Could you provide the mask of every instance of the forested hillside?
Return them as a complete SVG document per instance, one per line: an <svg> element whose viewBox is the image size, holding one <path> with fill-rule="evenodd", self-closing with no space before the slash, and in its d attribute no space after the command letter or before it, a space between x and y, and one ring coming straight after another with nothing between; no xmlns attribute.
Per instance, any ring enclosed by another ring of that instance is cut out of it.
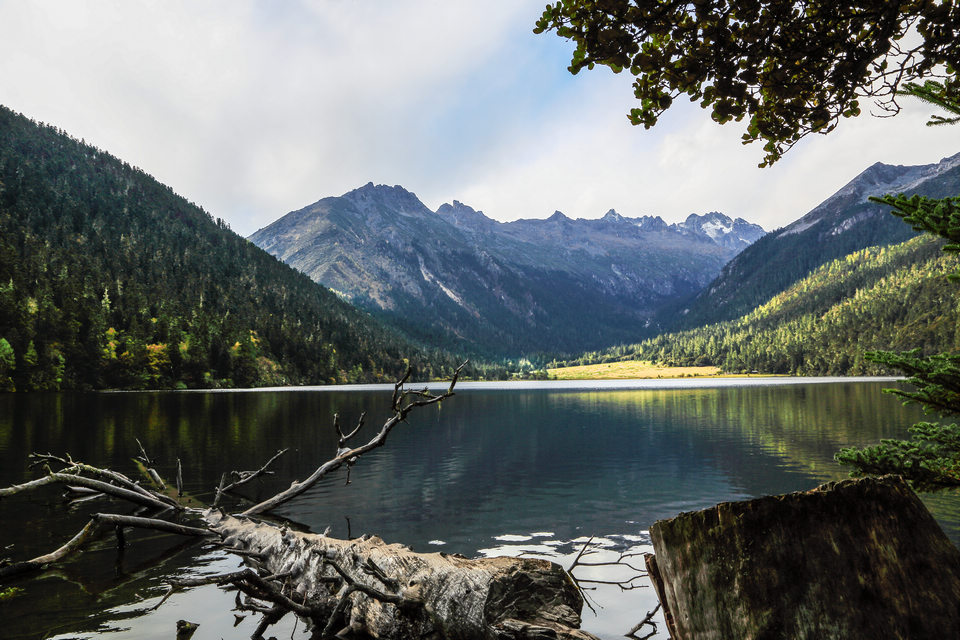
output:
<svg viewBox="0 0 960 640"><path fill-rule="evenodd" d="M453 357L416 349L337 297L229 230L225 225L141 171L54 128L39 124L0 106L0 389L34 390L108 388L221 387L371 381L396 378L410 361L420 378L446 375L455 365Z"/></svg>
<svg viewBox="0 0 960 640"><path fill-rule="evenodd" d="M656 319L657 326L666 331L687 329L741 317L828 262L867 247L897 244L917 235L914 230L889 213L889 207L870 201L869 197L893 193L918 194L936 198L952 196L960 192L960 153L934 164L913 166L890 165L875 163L822 203L792 224L766 235L739 254L724 267L719 277L692 299L681 302L663 310Z"/></svg>
<svg viewBox="0 0 960 640"><path fill-rule="evenodd" d="M633 359L649 360L670 365L715 365L730 373L753 372L804 375L850 374L855 375L887 373L879 365L865 361L862 354L869 350L920 350L925 354L956 350L960 345L958 302L955 295L955 285L945 277L958 269L957 256L941 252L942 242L923 235L895 246L866 248L830 262L739 319L657 337L640 343L588 354L566 364L585 364Z"/></svg>

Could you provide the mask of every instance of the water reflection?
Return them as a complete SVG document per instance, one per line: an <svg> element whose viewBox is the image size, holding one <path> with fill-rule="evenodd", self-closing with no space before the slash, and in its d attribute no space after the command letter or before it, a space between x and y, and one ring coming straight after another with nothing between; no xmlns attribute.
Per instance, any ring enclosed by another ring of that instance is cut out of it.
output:
<svg viewBox="0 0 960 640"><path fill-rule="evenodd" d="M647 549L646 531L655 520L724 501L803 489L847 475L832 459L836 449L903 435L919 414L879 391L890 383L860 383L697 386L689 379L677 388L491 387L466 385L450 403L415 415L392 433L390 444L358 462L347 487L341 474L283 508L281 515L319 532L329 526L338 537L370 533L426 551L440 549L467 555L537 553L568 561L579 539L598 534L611 551ZM307 474L337 449L330 418L335 411L347 425L369 410L363 437L369 437L386 417L390 390L341 390L228 393L49 394L0 396L0 483L7 485L35 477L24 462L30 451L65 452L92 464L113 466L131 473L138 437L165 476L172 477L179 457L188 491L208 501L224 470L256 468L278 448L292 448L276 465L276 475L244 489L251 499L266 497ZM233 630L230 598L215 588L198 589L148 614L144 609L159 596L164 576L236 566L236 561L166 537L141 536L118 567L112 541L107 539L59 572L23 584L25 595L0 604L7 637L96 637L110 629L110 638L169 638L169 620L201 615L206 637L245 637L252 631ZM55 491L0 502L0 521L20 525L3 527L4 554L21 559L51 550L81 527L91 511L124 509L105 501L64 510ZM600 590L595 594L604 607L598 619L585 614L587 628L608 638L619 637L654 606L652 590ZM924 498L955 542L960 538L960 496L954 492ZM274 635L291 637L292 626Z"/></svg>

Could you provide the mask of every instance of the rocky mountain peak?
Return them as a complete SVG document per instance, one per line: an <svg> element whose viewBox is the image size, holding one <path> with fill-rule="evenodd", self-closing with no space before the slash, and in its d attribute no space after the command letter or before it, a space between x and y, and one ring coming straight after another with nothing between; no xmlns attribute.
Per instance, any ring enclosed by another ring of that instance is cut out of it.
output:
<svg viewBox="0 0 960 640"><path fill-rule="evenodd" d="M457 200L453 200L452 204L448 203L444 203L437 209L436 213L458 228L469 230L488 230L498 225L498 222L489 218L481 211L476 210L469 206Z"/></svg>
<svg viewBox="0 0 960 640"><path fill-rule="evenodd" d="M733 220L729 217L719 212L710 212L704 215L690 214L680 226L689 230L697 231L705 234L714 239L731 233L733 229Z"/></svg>
<svg viewBox="0 0 960 640"><path fill-rule="evenodd" d="M367 184L339 197L329 197L284 217L252 236L253 241L321 283L336 289L359 305L416 332L417 339L446 341L474 349L508 350L594 348L604 343L636 341L654 309L677 297L690 295L711 280L739 248L667 224L659 217L626 218L612 208L600 219L572 219L558 210L548 218L498 222L458 200L442 204L434 213L403 187Z"/></svg>
<svg viewBox="0 0 960 640"><path fill-rule="evenodd" d="M669 225L659 216L653 216L645 215L641 217L632 219L636 226L645 231L663 231L668 229Z"/></svg>
<svg viewBox="0 0 960 640"><path fill-rule="evenodd" d="M429 215L433 213L419 200L415 194L398 185L390 186L381 184L376 186L372 181L367 184L344 194L342 198L352 204L363 213L380 213L384 210L390 210L405 216L418 216Z"/></svg>
<svg viewBox="0 0 960 640"><path fill-rule="evenodd" d="M750 223L740 218L734 220L720 212L713 211L702 215L690 214L685 221L676 225L678 229L688 233L705 235L718 244L739 250L741 250L767 233L758 225Z"/></svg>
<svg viewBox="0 0 960 640"><path fill-rule="evenodd" d="M781 235L790 235L800 233L821 221L834 217L835 212L867 202L871 196L913 192L924 183L934 179L960 166L960 153L944 158L934 164L912 166L894 165L877 162L871 165L843 187L804 216L781 230ZM846 218L833 221L840 225L849 224Z"/></svg>

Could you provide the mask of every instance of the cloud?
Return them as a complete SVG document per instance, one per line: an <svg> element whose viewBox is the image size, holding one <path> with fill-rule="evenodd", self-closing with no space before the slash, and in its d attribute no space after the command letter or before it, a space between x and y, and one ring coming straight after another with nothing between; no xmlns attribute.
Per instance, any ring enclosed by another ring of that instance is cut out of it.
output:
<svg viewBox="0 0 960 640"><path fill-rule="evenodd" d="M431 123L451 100L444 97L444 87L458 86L499 50L519 11L514 2L466 4L421 1L400 4L328 2L270 4L254 2L204 3L127 3L83 2L5 3L0 10L0 88L9 106L60 126L139 166L247 231L293 208L373 179L409 180L416 189L414 168L428 169L430 152L418 143L431 134Z"/></svg>
<svg viewBox="0 0 960 640"><path fill-rule="evenodd" d="M505 220L521 216L546 217L557 207L572 217L599 217L610 207L627 216L659 215L672 222L691 214L717 210L758 223L771 230L798 219L876 161L892 164L929 164L960 151L960 130L924 127L930 108L905 101L903 113L889 120L866 115L842 122L831 135L807 137L770 169L757 168L763 154L759 144L741 145L739 124L719 126L695 105L678 104L654 129L647 131L627 124L624 116L633 98L623 98L613 78L584 90L602 97L562 113L543 128L501 150L502 155L523 158L513 166L491 167L466 188L463 200Z"/></svg>
<svg viewBox="0 0 960 640"><path fill-rule="evenodd" d="M721 210L775 228L800 216L874 161L928 163L957 151L955 132L923 130L924 109L895 119L846 122L831 136L803 142L771 170L757 170L760 148L740 146L737 125L719 127L694 105L678 105L650 132L628 125L625 115L633 103L630 77L600 68L572 76L565 70L573 46L551 34L533 36L531 29L542 8L542 0L447 3L431 0L410 0L403 3L215 1L127 2L46 0L41 3L0 3L0 94L5 105L58 126L138 166L247 234L288 212L329 195L337 195L370 181L404 185L433 207L456 198L501 219L548 216L557 208L572 216L597 217L612 207L627 215L657 214L674 221L696 211Z"/></svg>

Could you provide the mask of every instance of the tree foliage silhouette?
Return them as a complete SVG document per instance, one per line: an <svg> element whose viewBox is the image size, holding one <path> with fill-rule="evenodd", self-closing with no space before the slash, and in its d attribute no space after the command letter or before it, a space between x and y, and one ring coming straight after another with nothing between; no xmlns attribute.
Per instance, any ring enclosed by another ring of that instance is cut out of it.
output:
<svg viewBox="0 0 960 640"><path fill-rule="evenodd" d="M534 32L553 31L577 44L569 68L574 73L600 65L635 75L634 92L641 105L629 111L630 122L650 129L681 95L701 104L718 123L747 120L743 143L765 140L763 166L773 163L806 134L833 131L841 118L859 115L863 98L872 98L884 114L898 113L897 91L922 78L946 79L946 91L956 95L955 73L960 67L960 6L953 2L865 0L806 0L802 3L785 0L562 0L546 6Z"/></svg>

